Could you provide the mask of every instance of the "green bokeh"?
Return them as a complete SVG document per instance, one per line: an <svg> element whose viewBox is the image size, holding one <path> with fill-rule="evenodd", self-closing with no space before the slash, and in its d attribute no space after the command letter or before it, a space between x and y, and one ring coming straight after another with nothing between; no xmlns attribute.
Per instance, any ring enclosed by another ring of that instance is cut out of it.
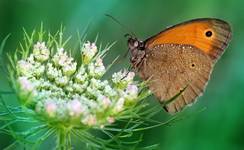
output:
<svg viewBox="0 0 244 150"><path fill-rule="evenodd" d="M175 123L171 126L167 127L161 127L146 131L142 145L160 143L159 149L172 150L194 149L201 150L233 150L244 149L244 117L242 116L244 112L244 9L244 0L186 0L182 1L170 0L88 0L6 0L0 0L0 41L8 34L11 33L11 37L8 41L5 52L14 51L22 37L22 30L23 26L28 32L37 27L43 22L45 28L54 32L63 24L66 28L66 33L76 35L77 30L82 31L87 28L87 39L93 41L98 33L99 35L99 42L106 43L116 41L118 42L112 49L106 60L108 64L118 55L122 55L127 51L126 39L124 35L126 31L103 14L109 14L115 17L135 32L139 39L143 40L171 25L190 19L204 17L214 17L223 19L231 24L233 31L233 37L231 43L222 57L216 65L210 81L205 93L193 107L189 108L183 113L190 114L194 114ZM0 150L13 140L8 136L0 134ZM6 78L0 71L0 89L7 89ZM161 119L168 118L167 114L163 112L156 116ZM128 66L129 62L126 58L121 65L117 64L119 67ZM195 113L205 107L208 109L200 113ZM51 142L46 142L44 146L48 146ZM10 101L12 97L5 97ZM151 97L152 101L156 99ZM76 142L77 146L80 143Z"/></svg>

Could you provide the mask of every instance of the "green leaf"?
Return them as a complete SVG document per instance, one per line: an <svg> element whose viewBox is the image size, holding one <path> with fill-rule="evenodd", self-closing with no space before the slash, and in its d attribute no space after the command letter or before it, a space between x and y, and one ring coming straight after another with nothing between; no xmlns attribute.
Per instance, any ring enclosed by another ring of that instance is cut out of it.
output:
<svg viewBox="0 0 244 150"><path fill-rule="evenodd" d="M0 48L0 55L2 55L4 47L5 47L6 42L10 36L10 34L8 34L3 40L1 43Z"/></svg>

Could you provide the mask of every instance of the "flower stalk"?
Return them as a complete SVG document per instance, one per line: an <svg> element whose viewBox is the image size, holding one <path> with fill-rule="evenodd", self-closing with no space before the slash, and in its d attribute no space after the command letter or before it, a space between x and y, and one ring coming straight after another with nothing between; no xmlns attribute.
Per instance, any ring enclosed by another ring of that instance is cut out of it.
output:
<svg viewBox="0 0 244 150"><path fill-rule="evenodd" d="M59 127L61 128L57 129L57 140L56 144L57 142L56 146L57 145L56 149L59 150L72 150L71 139L71 129L67 127Z"/></svg>

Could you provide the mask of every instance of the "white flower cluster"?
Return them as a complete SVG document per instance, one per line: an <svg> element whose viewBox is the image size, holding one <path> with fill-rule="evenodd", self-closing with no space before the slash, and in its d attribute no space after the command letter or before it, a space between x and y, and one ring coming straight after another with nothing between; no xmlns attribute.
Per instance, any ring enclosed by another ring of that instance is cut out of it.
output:
<svg viewBox="0 0 244 150"><path fill-rule="evenodd" d="M64 48L58 48L52 56L50 52L52 45L47 46L44 42L38 42L34 45L33 52L27 59L19 60L17 63L17 72L19 96L20 100L28 107L33 108L36 112L49 120L64 123L69 123L75 126L80 126L84 125L89 126L96 126L103 127L104 125L113 123L123 110L136 104L138 97L138 88L133 80L135 73L126 71L126 70L117 72L112 75L112 79L106 80L101 79L106 71L103 61L99 56L99 53L95 44L88 42L84 43L81 49L81 55L82 61L81 65L77 65L77 63L72 57L68 55Z"/></svg>

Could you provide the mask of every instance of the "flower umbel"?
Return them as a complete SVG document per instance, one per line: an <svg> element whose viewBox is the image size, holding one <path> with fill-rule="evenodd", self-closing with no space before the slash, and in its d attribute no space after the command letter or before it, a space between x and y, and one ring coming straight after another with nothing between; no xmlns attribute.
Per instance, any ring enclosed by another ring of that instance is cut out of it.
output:
<svg viewBox="0 0 244 150"><path fill-rule="evenodd" d="M33 47L33 53L29 55L29 57L17 61L17 79L19 87L18 93L21 101L26 105L34 107L38 114L46 117L50 121L54 120L59 123L69 124L71 126L96 126L98 127L110 124L109 118L115 118L125 109L136 104L137 102L138 88L135 82L133 81L134 73L130 72L126 75L127 71L115 73L112 77L112 83L107 80L102 80L101 78L104 74L106 70L101 57L97 50L95 43L87 42L83 44L81 52L84 62L79 66L77 66L77 62L70 56L67 53L63 47L58 47L52 56L49 48L45 43L38 41ZM32 97L26 99L26 93ZM99 55L94 59L92 58L96 55Z"/></svg>

